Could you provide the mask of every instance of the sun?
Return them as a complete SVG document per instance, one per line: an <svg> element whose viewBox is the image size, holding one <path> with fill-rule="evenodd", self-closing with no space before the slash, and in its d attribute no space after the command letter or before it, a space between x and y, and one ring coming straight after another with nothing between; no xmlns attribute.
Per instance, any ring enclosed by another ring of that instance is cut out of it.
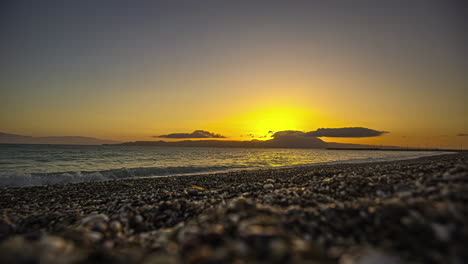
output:
<svg viewBox="0 0 468 264"><path fill-rule="evenodd" d="M207 127L214 131L218 131L232 140L250 140L254 139L261 140L266 140L271 139L274 132L289 130L304 131L308 131L324 126L332 124L330 120L309 107L301 105L287 105L269 104L269 105L258 106L253 109L245 109L245 111L211 124Z"/></svg>
<svg viewBox="0 0 468 264"><path fill-rule="evenodd" d="M260 134L268 133L270 131L293 130L298 130L303 127L302 120L302 116L295 113L290 109L281 109L275 108L256 112L251 114L251 116L248 120L249 126L253 133Z"/></svg>
<svg viewBox="0 0 468 264"><path fill-rule="evenodd" d="M247 136L253 139L270 139L274 132L288 130L304 130L309 125L307 121L310 120L310 112L299 108L291 107L271 107L269 108L253 111L239 117L238 122L245 134Z"/></svg>

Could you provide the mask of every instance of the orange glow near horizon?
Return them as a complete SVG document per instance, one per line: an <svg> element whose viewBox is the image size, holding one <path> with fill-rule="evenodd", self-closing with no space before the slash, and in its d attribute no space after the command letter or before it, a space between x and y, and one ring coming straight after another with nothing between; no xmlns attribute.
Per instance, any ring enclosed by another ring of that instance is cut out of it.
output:
<svg viewBox="0 0 468 264"><path fill-rule="evenodd" d="M332 122L319 114L304 107L288 105L278 106L274 104L264 106L258 106L257 108L248 110L243 113L213 124L207 126L207 129L213 130L225 135L234 140L248 140L252 139L265 140L271 139L274 132L289 130L305 131L309 131L325 124L336 124L336 122Z"/></svg>
<svg viewBox="0 0 468 264"><path fill-rule="evenodd" d="M294 4L285 1L281 4L240 4L233 0L231 4L210 2L203 8L190 8L176 3L170 13L163 11L170 5L148 1L148 6L128 2L128 7L117 5L112 7L94 10L95 6L84 4L84 9L73 4L64 5L65 13L49 6L51 12L29 12L29 6L21 5L7 16L6 32L21 32L5 39L1 51L11 57L3 60L5 72L1 81L0 112L0 132L30 136L82 136L123 141L178 140L153 137L174 133L191 133L195 130L204 130L227 137L218 140L270 140L273 132L292 130L307 132L322 128L362 127L390 132L381 136L365 138L321 138L326 141L358 144L455 148L468 145L467 90L468 77L462 57L466 52L463 28L450 1L439 1L441 9L433 5L400 6L394 10L396 16L389 16L389 9L384 5L363 5L355 10L347 5L336 5L336 13L321 1L300 1ZM409 19L402 24L401 18Z"/></svg>
<svg viewBox="0 0 468 264"><path fill-rule="evenodd" d="M272 108L270 109L261 110L253 112L241 117L244 119L240 121L246 124L242 127L244 131L249 131L249 134L253 135L255 139L264 139L271 138L272 133L268 133L285 130L302 130L305 128L306 118L305 111L291 108Z"/></svg>

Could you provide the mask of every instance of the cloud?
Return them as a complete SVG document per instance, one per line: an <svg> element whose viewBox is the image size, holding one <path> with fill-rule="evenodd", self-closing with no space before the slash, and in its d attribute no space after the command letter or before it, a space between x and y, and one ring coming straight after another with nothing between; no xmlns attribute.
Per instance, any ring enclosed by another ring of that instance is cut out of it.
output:
<svg viewBox="0 0 468 264"><path fill-rule="evenodd" d="M284 131L280 131L273 134L272 137L276 138L284 136L309 137L352 137L356 138L361 137L376 137L388 132L383 131L379 131L367 128L359 127L347 127L345 128L320 128L315 131L305 132L290 130Z"/></svg>
<svg viewBox="0 0 468 264"><path fill-rule="evenodd" d="M315 131L307 132L306 134L307 136L322 137L358 137L356 138L365 137L375 137L389 132L383 131L379 131L367 128L361 127L346 127L344 128L322 128L318 129Z"/></svg>
<svg viewBox="0 0 468 264"><path fill-rule="evenodd" d="M322 128L318 129L315 131L307 132L306 134L307 136L322 137L375 137L389 132L383 131L379 131L367 128L361 127L347 127L343 128Z"/></svg>
<svg viewBox="0 0 468 264"><path fill-rule="evenodd" d="M153 136L156 138L175 138L179 139L190 138L224 138L226 137L219 134L217 134L207 131L201 130L197 130L191 133L173 133L165 135Z"/></svg>
<svg viewBox="0 0 468 264"><path fill-rule="evenodd" d="M457 136L462 137L467 137L468 135L468 134L464 133L461 133L457 134Z"/></svg>

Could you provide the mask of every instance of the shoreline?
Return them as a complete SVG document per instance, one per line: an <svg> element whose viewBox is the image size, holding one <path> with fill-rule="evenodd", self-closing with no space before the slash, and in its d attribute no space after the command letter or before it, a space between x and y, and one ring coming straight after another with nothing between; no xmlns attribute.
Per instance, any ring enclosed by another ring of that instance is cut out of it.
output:
<svg viewBox="0 0 468 264"><path fill-rule="evenodd" d="M98 182L115 181L133 179L141 179L152 178L171 177L190 176L197 175L220 174L235 172L263 170L269 170L293 168L328 165L351 164L365 164L369 163L406 160L441 155L454 154L457 152L430 152L432 153L419 154L421 153L405 156L401 156L381 158L362 158L343 160L330 161L311 163L300 164L280 166L262 167L255 167L233 168L221 170L209 170L202 172L172 173L165 175L151 175L135 176L124 178L112 178L96 180L86 180L74 182L65 182L45 184L39 184L29 183L18 184L18 186L0 186L0 190L3 188L19 188L41 186L71 184L76 184L88 182ZM111 169L100 171L77 171L80 173L100 173L115 170L120 170L123 168L117 168L115 169ZM64 174L77 173L72 171L66 171L62 172L55 172L55 174ZM34 175L29 175L29 177L38 177ZM42 173L49 177L48 173ZM135 168L125 168L128 169L137 169ZM153 168L151 167L142 167L145 168ZM153 167L156 168L160 167Z"/></svg>
<svg viewBox="0 0 468 264"><path fill-rule="evenodd" d="M443 263L461 261L467 257L463 250L468 240L468 196L467 153L435 155L405 160L361 163L321 164L301 166L178 176L123 179L108 181L24 187L0 188L0 263L19 263L40 259L45 263L87 263L91 262L114 263L229 263L242 261L246 263L302 263L306 262L331 263L350 263L344 261L371 258L398 261L393 263Z"/></svg>
<svg viewBox="0 0 468 264"><path fill-rule="evenodd" d="M235 172L246 172L265 171L286 169L303 168L307 168L317 166L339 165L354 164L368 164L386 162L395 162L408 160L412 160L429 157L443 155L447 155L456 154L456 152L443 152L441 153L433 153L421 156L419 155L403 157L388 158L364 159L355 159L332 161L312 163L291 165L272 167L262 167L260 168L256 167L248 168L230 169L223 171L219 171L186 173L166 175L145 176L132 178L114 179L117 180L145 179L158 178L174 177L193 176L216 175L223 174L227 174Z"/></svg>

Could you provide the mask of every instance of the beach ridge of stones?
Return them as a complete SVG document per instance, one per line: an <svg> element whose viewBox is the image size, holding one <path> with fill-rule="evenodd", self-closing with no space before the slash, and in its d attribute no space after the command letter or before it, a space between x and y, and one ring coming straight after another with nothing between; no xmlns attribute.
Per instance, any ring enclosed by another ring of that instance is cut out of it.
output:
<svg viewBox="0 0 468 264"><path fill-rule="evenodd" d="M102 182L0 189L0 263L268 263L462 263L468 256L464 249L468 243L468 165L466 152L411 160L361 164L345 164L224 173L220 174L125 180Z"/></svg>

